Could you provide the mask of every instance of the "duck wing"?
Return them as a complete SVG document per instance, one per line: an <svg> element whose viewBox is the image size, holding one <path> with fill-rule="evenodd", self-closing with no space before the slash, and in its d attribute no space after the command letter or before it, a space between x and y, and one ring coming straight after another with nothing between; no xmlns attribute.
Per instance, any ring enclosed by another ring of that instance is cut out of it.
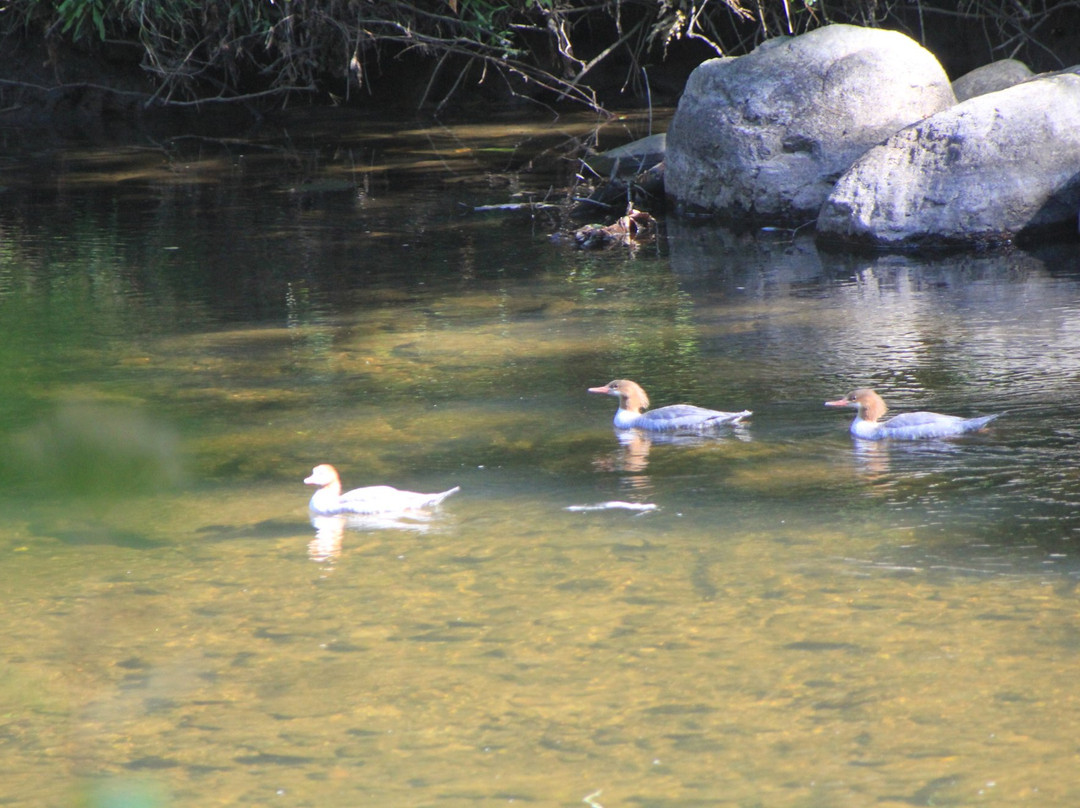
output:
<svg viewBox="0 0 1080 808"><path fill-rule="evenodd" d="M884 433L889 436L911 439L922 438L936 438L953 436L981 429L1000 415L998 414L965 419L961 417L929 412L915 412L898 415L885 422L881 427Z"/></svg>
<svg viewBox="0 0 1080 808"><path fill-rule="evenodd" d="M738 412L725 412L684 404L671 405L648 411L635 420L633 427L654 431L672 431L685 430L702 431L735 424L751 415L749 410Z"/></svg>

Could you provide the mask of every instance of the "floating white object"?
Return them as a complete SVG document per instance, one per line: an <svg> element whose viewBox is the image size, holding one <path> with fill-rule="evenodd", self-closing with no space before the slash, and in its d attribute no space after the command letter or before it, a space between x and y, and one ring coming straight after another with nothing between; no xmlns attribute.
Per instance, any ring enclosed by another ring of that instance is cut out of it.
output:
<svg viewBox="0 0 1080 808"><path fill-rule="evenodd" d="M643 512L657 509L657 505L650 503L634 503L623 501L609 501L592 505L574 505L566 507L565 510L576 512L584 512L614 509L622 509Z"/></svg>

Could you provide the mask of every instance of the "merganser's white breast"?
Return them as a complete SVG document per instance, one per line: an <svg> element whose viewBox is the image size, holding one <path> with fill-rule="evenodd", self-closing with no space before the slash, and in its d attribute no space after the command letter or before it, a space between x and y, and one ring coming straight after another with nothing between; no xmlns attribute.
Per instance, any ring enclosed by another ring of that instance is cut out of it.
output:
<svg viewBox="0 0 1080 808"><path fill-rule="evenodd" d="M588 392L613 396L619 398L620 404L614 416L614 426L618 429L638 429L653 432L692 431L702 432L736 424L752 415L752 411L725 412L684 404L669 405L655 410L648 410L649 402L648 396L641 386L630 380L613 380L603 387L588 388Z"/></svg>
<svg viewBox="0 0 1080 808"><path fill-rule="evenodd" d="M401 490L385 485L372 486L355 489L342 493L339 475L334 466L323 464L314 468L311 475L304 480L305 484L321 486L310 499L309 508L313 514L322 515L353 514L365 515L387 513L398 513L435 507L452 494L460 491L459 486L440 493L429 494Z"/></svg>
<svg viewBox="0 0 1080 808"><path fill-rule="evenodd" d="M850 428L851 433L858 438L869 440L893 439L904 440L947 438L981 430L1001 414L967 418L930 412L918 412L901 414L883 422L879 421L888 409L884 401L873 389L861 388L849 393L839 400L825 402L826 406L855 408L857 412Z"/></svg>

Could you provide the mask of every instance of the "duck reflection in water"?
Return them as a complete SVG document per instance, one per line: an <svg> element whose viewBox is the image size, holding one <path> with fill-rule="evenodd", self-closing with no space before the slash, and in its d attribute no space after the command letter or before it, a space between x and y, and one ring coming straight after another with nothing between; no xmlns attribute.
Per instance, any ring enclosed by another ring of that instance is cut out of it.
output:
<svg viewBox="0 0 1080 808"><path fill-rule="evenodd" d="M944 459L957 456L965 451L965 447L952 441L942 439L916 442L909 441L901 442L854 439L853 444L853 459L857 472L871 482L893 483L892 473L894 464L899 464L901 469L907 464L921 465L928 461L938 464Z"/></svg>
<svg viewBox="0 0 1080 808"><path fill-rule="evenodd" d="M720 436L704 435L698 433L650 433L635 429L614 431L620 446L614 450L597 456L592 463L596 470L641 473L647 469L651 449L653 445L701 446L724 438ZM737 425L726 434L742 441L751 441L747 428Z"/></svg>
<svg viewBox="0 0 1080 808"><path fill-rule="evenodd" d="M381 530L395 530L425 533L433 528L433 514L426 513L364 515L348 514L324 515L311 514L311 523L315 530L315 534L308 544L308 555L310 560L319 563L332 563L341 555L346 530L361 532Z"/></svg>
<svg viewBox="0 0 1080 808"><path fill-rule="evenodd" d="M620 445L614 450L605 452L595 457L593 461L593 467L599 471L608 471L638 473L645 471L648 465L648 458L652 443L648 436L635 430L619 430L615 433Z"/></svg>

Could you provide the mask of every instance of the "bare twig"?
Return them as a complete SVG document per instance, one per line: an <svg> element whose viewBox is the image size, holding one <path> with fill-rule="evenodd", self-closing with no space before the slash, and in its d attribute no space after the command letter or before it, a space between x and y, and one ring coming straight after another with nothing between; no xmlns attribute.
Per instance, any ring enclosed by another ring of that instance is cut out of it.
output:
<svg viewBox="0 0 1080 808"><path fill-rule="evenodd" d="M102 91L117 96L127 96L144 99L148 97L144 92L122 90L107 86L90 82L76 82L51 85L44 85L31 82L4 79L0 79L0 85L30 89L44 93L77 89L90 89Z"/></svg>
<svg viewBox="0 0 1080 808"><path fill-rule="evenodd" d="M773 35L796 35L831 22L914 27L916 36L944 20L984 34L986 54L1028 55L1040 62L1063 62L1052 50L1049 30L1063 30L1073 23L1077 0L965 0L959 3L944 0L706 0L518 0L432 3L427 0L277 0L233 0L227 4L155 3L148 0L121 0L94 4L109 8L108 41L139 45L144 71L156 84L146 103L181 106L281 97L283 104L296 93L326 91L344 80L347 98L353 83L373 93L374 67L406 54L420 56L426 64L420 103L442 110L465 85L468 77L498 75L514 97L568 101L601 111L595 91L587 86L599 65L617 62L626 72L623 86L648 93L642 71L681 39L702 42L718 55L738 55ZM37 0L0 0L0 34L30 38L50 34L54 42L77 36L89 3L42 3ZM612 31L603 42L592 37L602 30Z"/></svg>

